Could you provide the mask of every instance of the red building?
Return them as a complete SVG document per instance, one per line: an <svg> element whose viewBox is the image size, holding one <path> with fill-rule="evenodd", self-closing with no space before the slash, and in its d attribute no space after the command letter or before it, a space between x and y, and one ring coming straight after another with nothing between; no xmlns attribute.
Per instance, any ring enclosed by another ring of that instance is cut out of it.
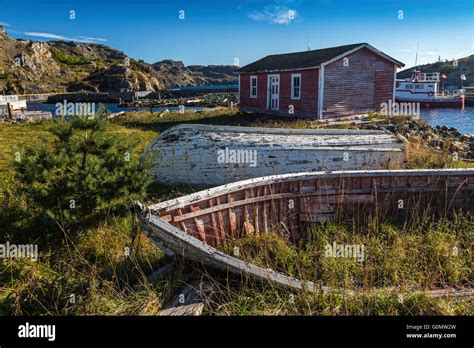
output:
<svg viewBox="0 0 474 348"><path fill-rule="evenodd" d="M381 109L381 103L387 103L394 98L396 75L397 68L405 65L366 43L361 43L330 48L285 54L270 55L239 69L239 85L240 107L242 111L260 112L322 119L360 114Z"/></svg>

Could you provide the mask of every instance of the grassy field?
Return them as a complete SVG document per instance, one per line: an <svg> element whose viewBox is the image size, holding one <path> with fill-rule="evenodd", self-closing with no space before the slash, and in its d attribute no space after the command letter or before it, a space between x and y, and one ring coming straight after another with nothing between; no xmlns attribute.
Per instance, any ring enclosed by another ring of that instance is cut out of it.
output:
<svg viewBox="0 0 474 348"><path fill-rule="evenodd" d="M282 236L275 234L234 241L224 247L227 252L238 247L242 258L260 265L273 268L317 283L357 291L354 296L299 293L228 276L178 258L167 258L139 232L132 216L121 217L109 216L99 224L81 231L79 240L65 240L62 244L41 249L40 257L36 262L26 259L0 259L0 315L155 315L162 307L184 284L197 279L207 280L220 289L219 295L208 299L204 312L210 315L415 315L419 314L470 315L474 313L473 299L432 299L422 294L412 294L413 289L424 290L443 287L472 287L472 246L474 235L473 222L467 217L458 216L454 221L421 221L416 225L380 221L362 230L339 224L323 224L308 232L308 236L297 245L292 245ZM322 126L313 122L243 115L229 109L210 111L160 114L145 111L130 113L113 121L111 132L118 137L138 137L141 148L163 131L179 123L203 123L267 127L318 128ZM41 141L49 142L53 139L49 132L51 121L19 125L0 125L0 184L3 191L8 191L15 183L12 161L29 145ZM14 237L34 243L27 234L22 235L36 226L24 226L10 218L14 215L28 216L29 208L20 198L1 198L0 216L9 227L0 232L0 243L4 243ZM428 151L421 142L408 146L409 167L462 167L468 164L453 161L448 153ZM351 259L321 258L325 244L332 241L366 245L368 258L364 263ZM193 188L178 188L151 185L147 203L161 201L191 192ZM145 281L147 275L164 264L171 264L171 272L153 285ZM385 291L391 287L396 287L397 291Z"/></svg>

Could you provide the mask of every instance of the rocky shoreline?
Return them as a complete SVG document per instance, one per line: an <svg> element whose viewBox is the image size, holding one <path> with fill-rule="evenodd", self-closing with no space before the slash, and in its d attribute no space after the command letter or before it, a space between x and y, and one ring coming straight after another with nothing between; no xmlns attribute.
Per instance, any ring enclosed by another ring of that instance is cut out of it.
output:
<svg viewBox="0 0 474 348"><path fill-rule="evenodd" d="M232 106L230 105L236 106L238 102L238 97L236 93L212 93L188 97L181 97L165 96L160 99L151 99L145 98L121 103L120 106L125 107L177 107L182 105L184 106L207 107Z"/></svg>
<svg viewBox="0 0 474 348"><path fill-rule="evenodd" d="M392 133L401 135L414 144L419 143L429 147L429 148L439 152L446 152L454 156L457 155L460 160L474 160L474 134L461 134L456 128L444 126L431 126L422 120L391 120L387 123L382 123L368 124L362 128L369 129L373 129L386 130Z"/></svg>

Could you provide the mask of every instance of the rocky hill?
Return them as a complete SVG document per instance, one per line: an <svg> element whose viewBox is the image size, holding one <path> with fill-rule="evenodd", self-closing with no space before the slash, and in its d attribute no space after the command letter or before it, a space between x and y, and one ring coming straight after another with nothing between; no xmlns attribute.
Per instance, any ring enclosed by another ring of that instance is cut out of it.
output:
<svg viewBox="0 0 474 348"><path fill-rule="evenodd" d="M204 79L207 83L216 85L227 84L238 84L238 76L235 71L238 67L234 66L224 65L211 65L207 66L197 65L192 65L187 68L198 78Z"/></svg>
<svg viewBox="0 0 474 348"><path fill-rule="evenodd" d="M157 72L167 77L165 84L169 87L177 86L204 85L213 85L234 84L238 84L238 76L235 71L239 67L228 65L211 65L207 66L197 65L191 65L186 67L182 61L164 60L154 63L152 66Z"/></svg>
<svg viewBox="0 0 474 348"><path fill-rule="evenodd" d="M237 76L234 71L237 67L227 66L199 66L185 67L183 63L170 60L161 61L152 65L140 60L136 60L127 56L123 52L104 45L61 41L51 41L45 42L20 39L16 40L7 35L0 25L0 94L36 93L76 91L118 92L133 91L155 91L169 87L180 86L237 83Z"/></svg>
<svg viewBox="0 0 474 348"><path fill-rule="evenodd" d="M166 87L182 86L198 85L201 84L197 82L189 69L185 67L184 63L180 61L166 60L165 60L152 64L153 69L157 72L162 76L167 76Z"/></svg>
<svg viewBox="0 0 474 348"><path fill-rule="evenodd" d="M416 66L424 73L439 72L448 76L444 83L445 87L450 86L455 86L459 88L461 87L460 75L463 74L466 76L466 80L463 85L466 86L474 86L474 54L457 60L457 64L455 61L440 61L433 63ZM403 79L410 77L414 68L412 67L402 71L397 74L397 77Z"/></svg>

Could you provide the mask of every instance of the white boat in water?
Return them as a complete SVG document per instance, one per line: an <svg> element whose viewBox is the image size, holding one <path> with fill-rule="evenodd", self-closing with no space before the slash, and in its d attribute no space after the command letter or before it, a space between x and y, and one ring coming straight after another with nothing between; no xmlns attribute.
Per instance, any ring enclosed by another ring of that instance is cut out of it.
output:
<svg viewBox="0 0 474 348"><path fill-rule="evenodd" d="M270 175L310 171L400 168L405 159L404 143L391 133L375 130L312 130L222 126L188 124L182 124L169 129L156 138L146 149L145 153L151 152L155 157L155 165L153 169L154 181L170 185L188 184L200 186L219 185L235 181Z"/></svg>
<svg viewBox="0 0 474 348"><path fill-rule="evenodd" d="M396 82L396 88L395 97L397 102L401 102L420 103L420 106L425 108L436 107L445 107L464 108L464 97L462 89L457 90L440 92L439 86L440 82L440 72L430 73L422 73L418 70L414 70L411 78L403 80L399 78Z"/></svg>

